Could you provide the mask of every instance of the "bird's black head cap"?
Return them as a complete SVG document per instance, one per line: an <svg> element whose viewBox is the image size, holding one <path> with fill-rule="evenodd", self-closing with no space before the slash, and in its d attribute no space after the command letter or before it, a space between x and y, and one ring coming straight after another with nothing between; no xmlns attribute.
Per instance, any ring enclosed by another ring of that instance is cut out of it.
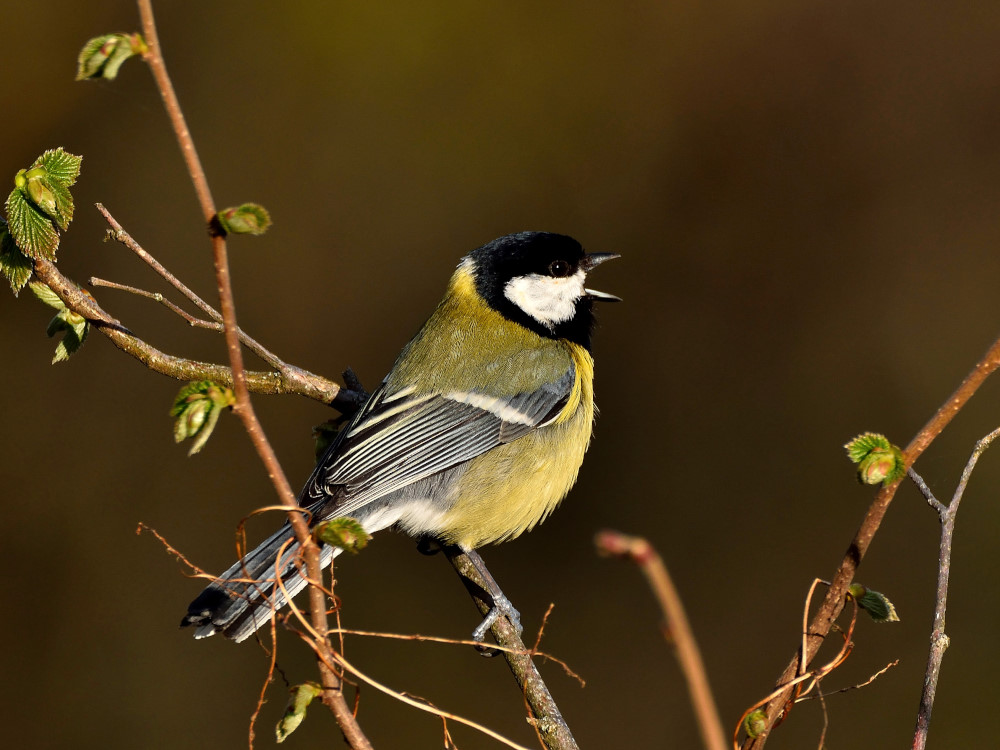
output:
<svg viewBox="0 0 1000 750"><path fill-rule="evenodd" d="M568 236L554 233L527 231L501 237L471 252L468 257L475 265L474 273L477 291L488 304L507 318L545 337L567 339L589 349L593 325L592 298L584 287L583 280L587 271L609 255L587 255L579 242ZM536 305L544 305L550 301L546 295L557 295L556 289L562 289L558 312L550 314L548 307L540 311ZM524 294L518 294L519 284Z"/></svg>

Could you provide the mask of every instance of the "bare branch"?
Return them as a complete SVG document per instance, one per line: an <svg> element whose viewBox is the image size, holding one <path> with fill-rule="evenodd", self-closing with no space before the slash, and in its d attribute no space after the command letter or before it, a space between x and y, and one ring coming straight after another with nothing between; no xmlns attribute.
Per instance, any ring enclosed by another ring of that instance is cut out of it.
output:
<svg viewBox="0 0 1000 750"><path fill-rule="evenodd" d="M526 648L518 633L506 617L498 617L491 626L491 631L498 644L504 648L502 652L534 716L535 726L548 750L578 750L578 746L532 659L535 652ZM444 546L444 552L455 569L465 583L476 605L484 616L493 608L494 603L489 595L486 581L481 576L467 553L454 546Z"/></svg>
<svg viewBox="0 0 1000 750"><path fill-rule="evenodd" d="M169 301L161 301L193 325L224 332L221 314L175 276L161 264L130 235L102 204L98 203L97 208L111 227L107 235L132 251L158 274L216 322L216 324L196 320ZM240 341L262 360L280 372L284 380L290 383L301 382L305 388L313 389L317 387L324 392L331 392L337 401L337 406L346 409L356 408L365 400L363 389L354 387L350 382L345 389L323 377L285 362L239 328L237 328ZM150 294L127 286L126 290L150 296ZM104 281L103 285L112 285Z"/></svg>
<svg viewBox="0 0 1000 750"><path fill-rule="evenodd" d="M153 371L178 380L194 380L209 379L231 387L233 382L231 369L225 366L182 358L167 354L145 342L102 308L94 298L61 273L52 262L42 259L34 259L34 275L52 290L69 309L85 318L117 347ZM336 400L341 390L338 384L317 376L304 379L291 379L281 372L246 372L247 387L255 393L275 395L280 394L297 394L328 404Z"/></svg>
<svg viewBox="0 0 1000 750"><path fill-rule="evenodd" d="M947 506L937 501L921 477L911 468L907 473L938 513L941 526L939 549L939 563L934 615L928 660L912 746L913 750L923 750L925 746L944 654L950 644L950 640L945 631L947 604L954 531L958 509L972 473L981 455L1000 434L1000 427L978 441L964 469L951 501Z"/></svg>
<svg viewBox="0 0 1000 750"><path fill-rule="evenodd" d="M661 557L646 539L606 529L596 536L595 543L600 553L628 559L637 565L646 578L660 605L665 621L665 634L672 644L683 672L704 744L708 750L725 750L727 745L721 722L698 645L686 616L682 601Z"/></svg>
<svg viewBox="0 0 1000 750"><path fill-rule="evenodd" d="M221 333L225 329L221 323L214 321L207 321L196 318L159 293L150 292L139 288L95 277L90 277L89 282L90 286L112 289L129 293L146 298L159 303L186 321L190 326L208 329Z"/></svg>

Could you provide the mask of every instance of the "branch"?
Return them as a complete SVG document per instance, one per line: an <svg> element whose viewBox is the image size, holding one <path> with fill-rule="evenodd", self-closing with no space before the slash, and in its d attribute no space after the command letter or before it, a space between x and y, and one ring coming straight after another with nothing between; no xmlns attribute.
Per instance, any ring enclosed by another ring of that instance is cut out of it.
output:
<svg viewBox="0 0 1000 750"><path fill-rule="evenodd" d="M87 282L94 287L107 288L125 292L146 298L159 303L183 319L191 326L219 332L224 330L223 323L199 319L191 315L160 293L151 292L132 286L95 277L91 277Z"/></svg>
<svg viewBox="0 0 1000 750"><path fill-rule="evenodd" d="M938 577L933 623L930 641L930 649L912 746L913 750L924 750L944 654L950 644L950 639L945 632L945 625L954 529L959 506L972 473L980 456L1000 434L999 428L977 442L964 470L951 502L946 506L936 499L922 478L911 467L909 475L931 506L938 514L941 525Z"/></svg>
<svg viewBox="0 0 1000 750"><path fill-rule="evenodd" d="M604 530L595 537L595 544L599 553L627 559L634 563L646 577L660 605L665 621L664 634L672 644L683 672L704 744L707 750L725 750L727 743L697 642L691 629L680 597L660 556L646 539L626 535L616 531Z"/></svg>
<svg viewBox="0 0 1000 750"><path fill-rule="evenodd" d="M312 539L307 521L303 518L294 494L250 402L247 377L244 369L231 284L225 239L221 232L213 231L211 238L226 343L229 356L236 404L234 408L266 469L282 504L289 509L288 517L305 559L309 578L317 582L323 581L319 547ZM204 172L171 82L162 55L150 0L137 0L148 50L144 56L152 71L182 151L206 221L211 227L216 211ZM322 586L309 586L310 619L318 635L310 642L317 655L321 681L324 687L323 702L334 715L349 744L360 750L372 747L342 695L340 678L330 664L333 648L325 634L328 629L325 594Z"/></svg>
<svg viewBox="0 0 1000 750"><path fill-rule="evenodd" d="M518 633L506 617L498 617L491 626L491 631L498 644L503 648L502 652L533 714L533 723L548 750L578 750L578 746L532 659L533 651L526 648ZM451 545L445 545L443 549L450 562L465 583L476 605L484 616L492 609L494 603L488 592L487 583L478 572L468 554Z"/></svg>
<svg viewBox="0 0 1000 750"><path fill-rule="evenodd" d="M815 656L844 605L848 588L875 535L902 480L902 478L878 491L857 533L849 546L823 601L811 622L802 661L803 669ZM1000 339L997 339L956 390L917 434L904 451L907 467L913 464L965 405L983 383L1000 365ZM765 745L769 730L773 728L792 692L792 688L786 688L767 704L767 730L754 739L747 739L743 744L744 750L758 750ZM793 680L800 670L800 654L796 653L777 681L777 685L785 685Z"/></svg>
<svg viewBox="0 0 1000 750"><path fill-rule="evenodd" d="M61 273L52 262L42 259L34 259L34 275L44 283L74 312L82 316L121 350L136 359L152 371L179 380L194 380L209 379L233 387L232 370L225 366L197 361L166 354L142 340L102 308L93 297ZM275 395L282 394L297 394L328 404L336 400L341 389L336 383L317 376L305 379L290 379L280 372L245 372L247 387L255 393Z"/></svg>
<svg viewBox="0 0 1000 750"><path fill-rule="evenodd" d="M222 315L163 266L130 235L102 204L98 203L96 207L111 227L107 235L133 252L159 275L217 323L213 324L196 320L164 297L118 284L116 288L149 297L163 304L195 326L224 331ZM330 404L336 398L336 406L346 409L357 408L362 404L366 396L361 390L350 387L346 389L323 377L287 363L271 352L241 329L237 328L240 341L255 354L278 371L285 382L296 385L309 392L321 392L331 396L323 402ZM93 278L91 284L112 287L116 285Z"/></svg>

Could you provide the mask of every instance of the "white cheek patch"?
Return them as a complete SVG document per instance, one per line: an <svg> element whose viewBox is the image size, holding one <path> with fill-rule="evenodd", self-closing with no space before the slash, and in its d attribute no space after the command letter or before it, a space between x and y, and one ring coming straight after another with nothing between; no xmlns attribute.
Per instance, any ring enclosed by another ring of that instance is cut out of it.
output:
<svg viewBox="0 0 1000 750"><path fill-rule="evenodd" d="M504 296L534 319L550 328L560 323L570 320L575 314L577 301L585 295L584 283L586 274L581 270L570 277L555 278L538 274L530 274L513 278L504 287Z"/></svg>

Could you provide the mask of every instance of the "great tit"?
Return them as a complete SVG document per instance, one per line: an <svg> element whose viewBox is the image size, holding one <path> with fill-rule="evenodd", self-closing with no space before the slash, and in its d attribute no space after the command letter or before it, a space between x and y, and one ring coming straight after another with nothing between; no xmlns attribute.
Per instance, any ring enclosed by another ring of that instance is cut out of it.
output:
<svg viewBox="0 0 1000 750"><path fill-rule="evenodd" d="M308 510L312 525L335 517L354 517L369 534L391 526L417 537L431 537L469 551L486 544L512 539L544 520L573 486L591 438L594 413L591 339L594 301L619 298L585 287L586 273L616 253L586 253L578 242L567 236L543 232L523 232L498 238L462 258L439 305L424 326L403 349L387 377L327 449L301 492L298 503ZM210 584L191 604L181 624L196 626L195 636L202 639L218 632L242 642L270 619L271 611L287 603L285 593L275 586L278 551L289 539L279 568L288 597L306 585L294 562L298 546L288 523ZM326 567L341 550L324 545L320 559ZM493 595L497 606L517 615L498 591ZM480 640L487 622L475 633Z"/></svg>

